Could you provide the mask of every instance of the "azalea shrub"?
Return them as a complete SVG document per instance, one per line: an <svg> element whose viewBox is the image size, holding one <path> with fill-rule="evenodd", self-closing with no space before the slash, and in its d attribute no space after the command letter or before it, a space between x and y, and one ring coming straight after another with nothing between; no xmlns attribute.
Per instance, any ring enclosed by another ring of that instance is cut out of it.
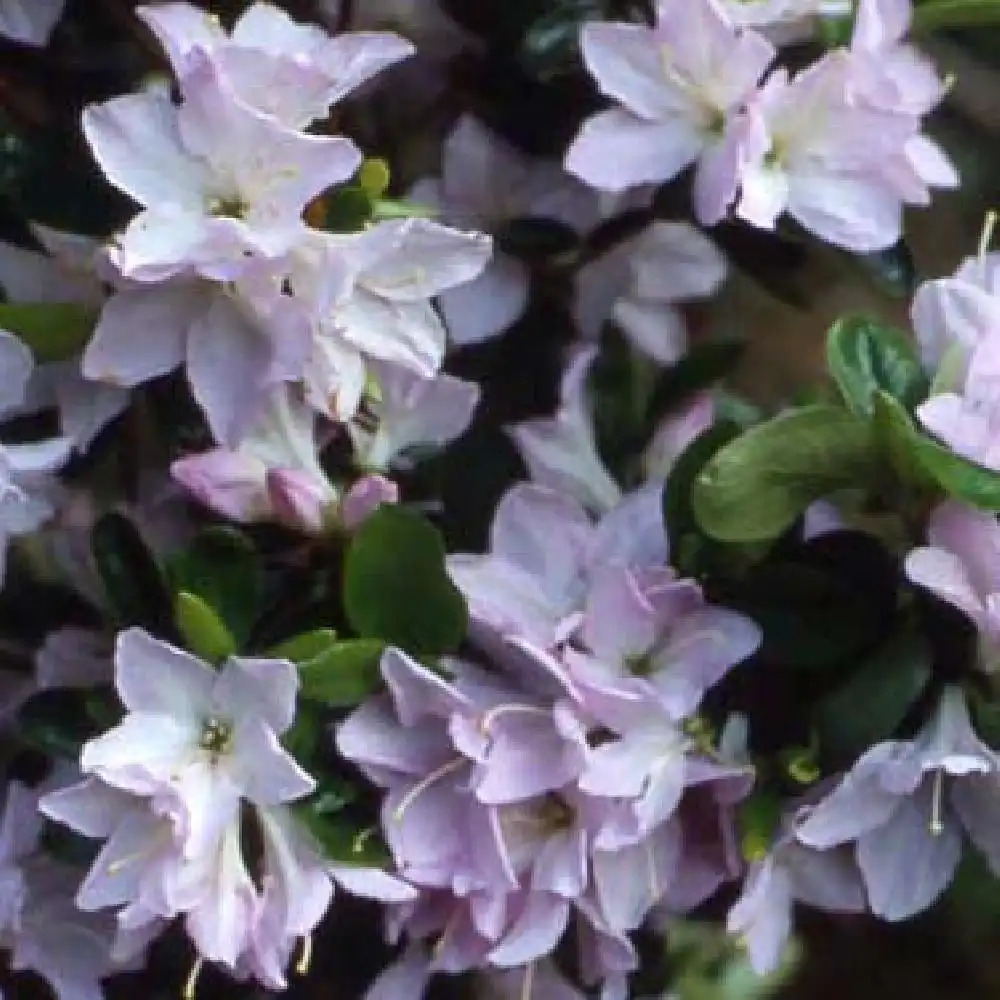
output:
<svg viewBox="0 0 1000 1000"><path fill-rule="evenodd" d="M0 0L0 746L4 770L0 832L0 944L7 958L6 996L98 1000L156 988L181 996L495 997L528 1000L764 997L823 945L810 920L869 936L944 904L968 870L985 899L1000 869L1000 280L992 218L944 273L917 273L906 239L911 219L963 177L938 120L952 80L923 47L1000 20L994 0L380 0L226 3ZM826 374L776 402L746 390L746 348L712 308L735 276L799 307L800 338L824 344ZM796 296L796 269L812 254L892 287L908 323L849 309L826 331Z"/></svg>

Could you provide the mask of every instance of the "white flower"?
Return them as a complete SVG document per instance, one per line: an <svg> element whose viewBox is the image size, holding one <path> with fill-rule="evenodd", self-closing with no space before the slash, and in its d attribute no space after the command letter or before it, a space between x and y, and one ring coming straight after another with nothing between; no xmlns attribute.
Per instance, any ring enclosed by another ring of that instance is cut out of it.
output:
<svg viewBox="0 0 1000 1000"><path fill-rule="evenodd" d="M128 713L118 726L84 746L80 767L112 786L140 795L167 796L162 810L180 825L185 857L200 857L232 822L242 798L263 806L300 798L313 790L314 782L278 743L278 737L293 721L298 680L294 667L289 661L231 657L218 673L199 659L135 628L120 634L116 644L116 686Z"/></svg>

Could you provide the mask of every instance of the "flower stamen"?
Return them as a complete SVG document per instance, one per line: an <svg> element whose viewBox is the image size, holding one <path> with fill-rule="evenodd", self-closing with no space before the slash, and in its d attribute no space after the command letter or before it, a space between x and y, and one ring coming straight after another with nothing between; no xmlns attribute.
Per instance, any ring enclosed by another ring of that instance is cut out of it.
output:
<svg viewBox="0 0 1000 1000"><path fill-rule="evenodd" d="M940 836L944 831L944 827L941 816L942 802L943 776L942 770L940 768L935 771L932 789L932 802L931 817L929 827L930 831L933 836Z"/></svg>
<svg viewBox="0 0 1000 1000"><path fill-rule="evenodd" d="M406 794L391 816L396 823L401 822L405 813L417 798L429 788L439 781L463 767L466 763L465 758L457 758L438 768L419 782Z"/></svg>

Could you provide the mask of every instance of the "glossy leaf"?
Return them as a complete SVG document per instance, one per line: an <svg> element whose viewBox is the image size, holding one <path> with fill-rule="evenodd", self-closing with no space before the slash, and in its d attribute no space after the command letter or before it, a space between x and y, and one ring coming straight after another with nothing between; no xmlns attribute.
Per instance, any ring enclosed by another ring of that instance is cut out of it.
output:
<svg viewBox="0 0 1000 1000"><path fill-rule="evenodd" d="M327 628L318 628L287 639L269 648L266 655L275 658L287 659L295 663L302 663L322 653L337 640L337 631Z"/></svg>
<svg viewBox="0 0 1000 1000"><path fill-rule="evenodd" d="M174 589L198 596L215 612L240 648L246 642L258 612L262 589L261 567L254 546L247 536L235 528L213 527L203 531L183 550L170 561L168 572Z"/></svg>
<svg viewBox="0 0 1000 1000"><path fill-rule="evenodd" d="M172 601L165 577L134 524L123 515L114 512L105 515L96 523L91 536L91 549L106 597L120 626L138 625L160 635L172 630Z"/></svg>
<svg viewBox="0 0 1000 1000"><path fill-rule="evenodd" d="M0 328L16 335L29 347L38 363L52 362L69 358L79 353L91 339L98 317L98 310L92 307L71 303L0 303Z"/></svg>
<svg viewBox="0 0 1000 1000"><path fill-rule="evenodd" d="M707 464L695 481L692 492L693 511L700 525L709 535L723 541L750 542L775 538L785 531L812 502L843 488L867 486L877 470L869 427L848 411L832 406L816 405L788 412L751 429L721 449Z"/></svg>
<svg viewBox="0 0 1000 1000"><path fill-rule="evenodd" d="M348 707L358 704L381 687L382 683L379 666L385 643L377 639L358 639L334 642L317 655L298 663L301 696L322 703L330 707Z"/></svg>
<svg viewBox="0 0 1000 1000"><path fill-rule="evenodd" d="M237 653L237 644L225 624L212 608L201 597L181 590L175 597L175 622L187 649L208 662L218 663Z"/></svg>
<svg viewBox="0 0 1000 1000"><path fill-rule="evenodd" d="M862 317L848 317L838 321L830 330L827 341L827 358L829 370L849 408L860 415L872 415L874 408L874 393L880 389L900 402L907 410L911 410L926 398L930 386L911 338L897 330Z"/></svg>
<svg viewBox="0 0 1000 1000"><path fill-rule="evenodd" d="M320 796L304 803L293 806L293 811L319 845L327 859L339 865L381 868L391 864L391 857L375 828L362 827L337 813L331 815L327 810L327 801Z"/></svg>
<svg viewBox="0 0 1000 1000"><path fill-rule="evenodd" d="M933 482L949 496L986 511L1000 511L1000 474L961 457L923 433L896 400L884 392L878 392L875 401L876 427L880 440L889 453L899 472L917 482Z"/></svg>
<svg viewBox="0 0 1000 1000"><path fill-rule="evenodd" d="M384 505L367 520L353 538L345 559L344 576L344 607L350 624L360 636L399 646L411 653L434 655L454 650L464 637L467 625L467 612L462 596L446 572L444 546L440 535L424 517L403 507Z"/></svg>
<svg viewBox="0 0 1000 1000"><path fill-rule="evenodd" d="M904 624L879 648L862 662L849 681L823 701L820 711L821 744L825 753L834 758L837 765L848 765L869 747L892 736L931 678L932 655L929 643L912 625Z"/></svg>

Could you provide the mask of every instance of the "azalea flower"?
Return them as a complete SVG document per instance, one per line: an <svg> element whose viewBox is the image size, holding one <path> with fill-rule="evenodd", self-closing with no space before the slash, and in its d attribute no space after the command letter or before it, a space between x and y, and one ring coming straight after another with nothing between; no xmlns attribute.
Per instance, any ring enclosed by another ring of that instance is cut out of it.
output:
<svg viewBox="0 0 1000 1000"><path fill-rule="evenodd" d="M153 31L166 52L183 91L189 89L188 74L197 71L199 54L206 52L237 98L252 108L274 118L290 128L301 128L326 115L331 106L386 68L414 53L413 44L389 32L347 33L332 38L318 26L297 23L279 8L259 1L245 8L228 34L214 17L188 3L167 3L138 7L137 13Z"/></svg>
<svg viewBox="0 0 1000 1000"><path fill-rule="evenodd" d="M854 64L844 52L834 52L789 79L784 70L776 70L749 106L744 119L734 128L735 142L740 151L738 216L763 228L773 228L783 210L822 239L857 252L871 252L893 244L900 236L902 204L927 202L926 186L913 176L900 177L898 167L906 160L908 144L919 132L919 119L914 116L852 102L849 83Z"/></svg>
<svg viewBox="0 0 1000 1000"><path fill-rule="evenodd" d="M204 662L135 628L121 633L116 642L115 667L116 687L128 713L114 729L84 745L80 767L113 787L139 795L157 796L164 789L171 793L166 812L183 824L183 849L187 858L199 857L235 817L241 798L265 807L303 797L314 789L314 782L279 744L278 739L294 718L297 675L293 666L284 660L230 658L218 674Z"/></svg>
<svg viewBox="0 0 1000 1000"><path fill-rule="evenodd" d="M369 432L356 421L348 426L359 464L370 469L404 468L413 462L412 452L430 448L441 448L464 432L471 421L480 396L479 385L442 373L431 379L421 378L399 365L372 365L378 388L377 398L368 405L377 427Z"/></svg>
<svg viewBox="0 0 1000 1000"><path fill-rule="evenodd" d="M31 233L47 253L38 253L0 241L0 283L8 301L28 303L73 303L100 308L107 296L105 284L118 282L119 278L104 257L100 244L91 238L62 232L36 223L31 226ZM22 408L30 412L53 406L58 409L61 431L71 439L77 452L85 452L101 430L126 408L130 393L121 387L88 380L82 374L80 357L36 365L26 390Z"/></svg>
<svg viewBox="0 0 1000 1000"><path fill-rule="evenodd" d="M675 364L687 351L687 328L677 303L710 297L719 289L726 275L727 262L712 242L689 224L655 221L635 237L619 244L608 253L581 268L576 278L574 318L586 338L596 339L604 322L610 318L638 351L662 365Z"/></svg>
<svg viewBox="0 0 1000 1000"><path fill-rule="evenodd" d="M848 850L842 847L821 851L805 846L795 838L796 825L809 815L807 806L792 816L783 818L776 840L763 856L752 861L746 874L740 895L728 912L727 929L745 945L752 966L759 975L766 975L779 967L791 932L794 904L803 903L818 909L846 913L860 913L866 910L865 889L856 863Z"/></svg>
<svg viewBox="0 0 1000 1000"><path fill-rule="evenodd" d="M597 223L599 216L598 198L587 187L565 173L560 163L531 157L517 150L470 115L463 115L443 143L441 177L421 179L412 189L408 197L416 204L440 211L442 220L457 226L488 230L496 234L507 223L520 218L554 219L582 232ZM450 337L458 345L478 343L501 333L520 317L528 303L530 274L523 263L499 250L477 279L441 294L440 303Z"/></svg>
<svg viewBox="0 0 1000 1000"><path fill-rule="evenodd" d="M344 422L354 416L367 382L367 360L374 359L400 366L427 380L435 377L442 363L448 335L430 300L440 292L474 279L488 262L492 242L482 234L462 232L421 219L381 222L356 235L315 234L297 250L290 278L293 294L308 306L313 320L312 355L305 374L309 401L320 412Z"/></svg>
<svg viewBox="0 0 1000 1000"><path fill-rule="evenodd" d="M456 553L448 556L447 570L469 603L472 639L498 654L513 638L543 650L566 637L566 628L574 625L583 607L594 570L608 564L647 566L665 562L667 548L657 490L643 490L629 496L595 525L578 503L569 496L532 484L517 484L505 494L498 506L491 531L489 554Z"/></svg>
<svg viewBox="0 0 1000 1000"><path fill-rule="evenodd" d="M318 462L317 415L288 388L280 387L271 394L264 416L236 450L220 449L176 460L171 467L171 474L195 497L224 516L245 523L272 520L309 532L322 530L327 510L337 504L339 493Z"/></svg>
<svg viewBox="0 0 1000 1000"><path fill-rule="evenodd" d="M1000 525L994 515L970 508L954 501L948 501L935 509L930 518L927 533L928 545L915 548L906 556L905 573L910 580L963 612L976 628L979 635L980 668L990 674L1000 667Z"/></svg>
<svg viewBox="0 0 1000 1000"><path fill-rule="evenodd" d="M57 437L30 443L0 445L0 583L3 579L7 549L11 539L34 531L55 515L58 499L58 484L52 476L69 458L73 443L69 438ZM0 391L0 414L12 412L22 404L34 364L31 352L15 337L0 329L0 368L4 375Z"/></svg>
<svg viewBox="0 0 1000 1000"><path fill-rule="evenodd" d="M179 278L153 284L132 285L112 296L104 307L93 335L84 352L82 367L84 376L122 387L135 387L183 366L193 395L218 442L233 449L263 416L270 394L282 383L302 379L312 346L311 320L305 308L280 292L281 275L265 264L250 278L229 286L202 279Z"/></svg>
<svg viewBox="0 0 1000 1000"><path fill-rule="evenodd" d="M587 377L598 352L596 346L581 347L572 355L564 373L560 388L560 406L555 416L528 420L506 429L526 463L533 482L573 497L590 510L605 514L622 499L622 490L607 470L597 450L592 415L593 403L587 384Z"/></svg>
<svg viewBox="0 0 1000 1000"><path fill-rule="evenodd" d="M227 282L241 276L257 258L273 259L287 252L302 235L301 213L308 202L330 186L349 179L361 163L361 154L349 139L296 132L242 102L204 51L197 49L185 76L184 101L177 107L162 90L151 89L87 107L83 116L83 130L97 161L108 180L144 208L118 237L113 259L125 277L143 281L156 281L191 272Z"/></svg>
<svg viewBox="0 0 1000 1000"><path fill-rule="evenodd" d="M722 140L729 118L741 109L774 57L774 48L762 35L735 27L715 0L694 0L684 3L662 0L657 4L655 28L623 23L589 23L583 27L581 42L585 64L602 92L620 105L587 119L566 155L566 169L593 186L615 192L637 185L670 180L691 164L696 164L694 199L697 218L708 225L720 220L727 206L728 189L723 179L728 172Z"/></svg>
<svg viewBox="0 0 1000 1000"><path fill-rule="evenodd" d="M14 971L32 971L47 980L58 1000L104 1000L100 980L127 966L112 955L113 921L106 917L80 912L74 904L74 894L79 874L64 862L43 854L38 843L43 821L37 809L41 793L64 778L61 768L42 788L30 789L18 782L8 783L0 832L0 947L10 950L10 968Z"/></svg>
<svg viewBox="0 0 1000 1000"><path fill-rule="evenodd" d="M959 389L964 383L973 351L981 343L991 338L1000 328L1000 254L984 253L965 259L953 276L925 281L916 289L911 308L911 319L923 362L942 390Z"/></svg>
<svg viewBox="0 0 1000 1000"><path fill-rule="evenodd" d="M889 921L905 920L931 905L949 885L961 857L963 829L995 868L1000 862L996 832L998 758L974 733L962 691L954 685L944 690L933 717L914 740L879 743L866 752L828 796L819 802L798 829L798 840L821 851L852 841L873 913Z"/></svg>
<svg viewBox="0 0 1000 1000"><path fill-rule="evenodd" d="M671 568L641 570L613 565L594 573L580 630L580 639L588 653L582 656L567 652L571 676L598 698L615 690L638 697L640 705L658 704L668 718L679 721L693 714L705 693L737 663L752 656L761 642L761 631L755 623L738 613L707 604L699 586L692 580L678 578Z"/></svg>

